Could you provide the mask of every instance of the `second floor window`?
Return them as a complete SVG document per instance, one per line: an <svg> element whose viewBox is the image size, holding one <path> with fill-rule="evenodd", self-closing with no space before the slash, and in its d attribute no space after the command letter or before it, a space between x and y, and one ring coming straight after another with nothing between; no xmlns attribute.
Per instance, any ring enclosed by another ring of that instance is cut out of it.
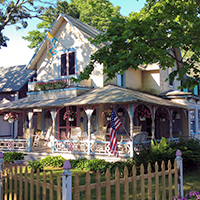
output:
<svg viewBox="0 0 200 200"><path fill-rule="evenodd" d="M174 71L174 68L168 68L168 77L169 81L168 79L169 83L170 84L168 85L173 87L174 84L173 81L172 82L169 78L170 73Z"/></svg>
<svg viewBox="0 0 200 200"><path fill-rule="evenodd" d="M124 72L123 74L119 74L118 72L117 77L117 86L123 86L121 87L125 86L125 81Z"/></svg>
<svg viewBox="0 0 200 200"><path fill-rule="evenodd" d="M65 53L61 55L61 76L63 76L74 75L75 73L75 52L71 52L69 53Z"/></svg>

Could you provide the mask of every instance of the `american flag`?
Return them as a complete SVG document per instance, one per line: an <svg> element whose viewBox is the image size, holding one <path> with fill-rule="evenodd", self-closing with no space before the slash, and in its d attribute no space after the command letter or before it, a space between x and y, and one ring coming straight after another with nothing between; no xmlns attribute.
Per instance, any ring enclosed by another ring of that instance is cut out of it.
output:
<svg viewBox="0 0 200 200"><path fill-rule="evenodd" d="M118 155L117 153L118 149L117 144L117 131L120 127L122 124L120 120L114 111L113 109L111 113L111 118L110 133L110 152L114 154L114 155Z"/></svg>

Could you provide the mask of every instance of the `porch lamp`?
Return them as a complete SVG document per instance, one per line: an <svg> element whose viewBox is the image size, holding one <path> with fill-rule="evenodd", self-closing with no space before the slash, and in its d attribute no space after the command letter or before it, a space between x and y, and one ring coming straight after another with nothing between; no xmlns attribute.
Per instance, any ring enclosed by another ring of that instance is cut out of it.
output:
<svg viewBox="0 0 200 200"><path fill-rule="evenodd" d="M63 167L64 171L65 170L71 169L71 165L69 161L70 160L65 160Z"/></svg>

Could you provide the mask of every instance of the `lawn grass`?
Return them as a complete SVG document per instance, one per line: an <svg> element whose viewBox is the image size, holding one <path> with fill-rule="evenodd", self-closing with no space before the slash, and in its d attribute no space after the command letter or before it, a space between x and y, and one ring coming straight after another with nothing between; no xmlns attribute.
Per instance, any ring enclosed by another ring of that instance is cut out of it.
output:
<svg viewBox="0 0 200 200"><path fill-rule="evenodd" d="M190 191L199 191L200 189L200 168L195 171L186 173L184 173L184 193L188 193ZM79 175L80 185L84 185L85 181L86 171L80 170L74 170L72 169L71 171L73 175L72 180L72 188L74 185L74 177L77 172ZM53 171L54 176L54 183L56 186L57 182L57 175L59 172L62 176L63 169L59 168L48 168L50 167L46 168L45 169L47 173L47 181L49 184L49 176L51 171ZM104 200L106 199L106 189L105 187L101 189L101 199ZM124 186L122 183L120 186L120 195L121 199L124 199ZM115 186L111 186L111 199L115 200ZM146 179L145 184L145 199L148 199L148 193L147 188L148 190L148 183ZM91 183L95 183L96 181L96 175L95 173L91 173ZM132 199L132 183L129 183L129 199ZM137 185L138 185L137 190L137 196L139 200L140 198L140 183L138 180ZM91 191L91 199L96 199L96 194L94 189L92 190ZM85 192L80 192L80 199L83 200L85 199ZM155 182L152 178L153 198L154 200L154 190ZM105 181L106 180L105 175L101 175L101 182ZM161 181L158 182L160 182L160 199L162 199L161 185ZM166 179L166 190L168 190L168 183L167 176ZM40 176L40 177L41 182L43 178L43 174L41 171ZM114 179L114 174L112 174L111 179ZM34 179L36 179L36 174L34 174ZM166 193L167 197L165 198L168 198L168 191ZM56 194L55 192L55 198L53 199L56 199ZM160 179L161 180L161 176Z"/></svg>

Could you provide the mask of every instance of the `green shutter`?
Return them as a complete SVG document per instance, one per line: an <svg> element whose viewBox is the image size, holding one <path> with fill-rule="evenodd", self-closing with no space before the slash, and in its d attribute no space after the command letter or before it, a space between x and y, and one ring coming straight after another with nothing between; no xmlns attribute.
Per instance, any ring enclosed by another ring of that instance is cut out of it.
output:
<svg viewBox="0 0 200 200"><path fill-rule="evenodd" d="M194 94L197 95L198 95L198 87L199 86L195 85L194 90Z"/></svg>

